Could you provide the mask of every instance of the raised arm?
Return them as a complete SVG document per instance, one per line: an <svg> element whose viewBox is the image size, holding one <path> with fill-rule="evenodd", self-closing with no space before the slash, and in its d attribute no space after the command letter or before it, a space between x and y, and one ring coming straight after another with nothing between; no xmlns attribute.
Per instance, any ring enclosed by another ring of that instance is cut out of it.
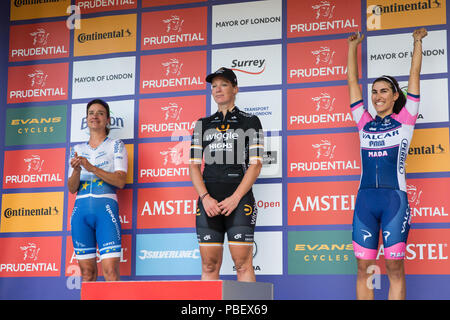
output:
<svg viewBox="0 0 450 320"><path fill-rule="evenodd" d="M414 30L413 34L414 42L414 46L412 56L410 74L408 84L408 93L416 95L420 95L420 76L422 61L422 39L427 36L427 30L424 28L421 28Z"/></svg>
<svg viewBox="0 0 450 320"><path fill-rule="evenodd" d="M364 39L364 35L363 35L358 32L348 37L348 51L347 74L347 79L349 91L350 101L350 105L362 99L362 94L361 89L358 82L358 71L357 52L358 46L362 41Z"/></svg>

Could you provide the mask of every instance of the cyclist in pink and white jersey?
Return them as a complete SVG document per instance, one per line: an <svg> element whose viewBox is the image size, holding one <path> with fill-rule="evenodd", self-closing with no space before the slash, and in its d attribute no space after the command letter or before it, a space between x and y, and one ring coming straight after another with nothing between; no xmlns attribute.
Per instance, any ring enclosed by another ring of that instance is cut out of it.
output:
<svg viewBox="0 0 450 320"><path fill-rule="evenodd" d="M362 174L353 217L353 246L358 265L357 274L356 295L357 299L374 299L373 290L367 284L369 277L368 268L375 263L378 251L379 232L381 227L382 232L387 274L390 282L389 299L405 299L406 293L404 262L406 243L410 225L410 210L406 193L405 162L417 117L420 97L420 73L422 61L422 40L427 34L425 27L413 31L414 46L408 83L408 92L405 98L396 80L390 76L382 76L373 81L371 99L377 114L374 119L364 106L361 89L358 83L357 48L364 38L359 33L351 35L348 39L348 81L351 109L359 131L361 150Z"/></svg>

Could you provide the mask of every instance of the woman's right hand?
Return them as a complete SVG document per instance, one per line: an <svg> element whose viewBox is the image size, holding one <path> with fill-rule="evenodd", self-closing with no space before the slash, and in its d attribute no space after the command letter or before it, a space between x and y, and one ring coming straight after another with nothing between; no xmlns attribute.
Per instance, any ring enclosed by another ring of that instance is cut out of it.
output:
<svg viewBox="0 0 450 320"><path fill-rule="evenodd" d="M76 170L81 171L81 158L79 157L78 156L76 152L75 153L74 157L70 160L70 164L73 169Z"/></svg>
<svg viewBox="0 0 450 320"><path fill-rule="evenodd" d="M205 196L202 201L203 207L208 217L213 217L221 214L221 210L218 206L218 202L217 200L213 198L209 195L209 194Z"/></svg>
<svg viewBox="0 0 450 320"><path fill-rule="evenodd" d="M356 32L349 36L347 40L349 45L353 44L357 46L358 45L362 42L364 38L364 34L360 33L361 32Z"/></svg>

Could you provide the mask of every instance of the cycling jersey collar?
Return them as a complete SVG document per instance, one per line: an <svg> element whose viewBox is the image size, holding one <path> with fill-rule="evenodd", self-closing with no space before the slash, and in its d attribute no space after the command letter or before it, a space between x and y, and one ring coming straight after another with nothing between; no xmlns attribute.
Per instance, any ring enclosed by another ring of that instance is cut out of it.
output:
<svg viewBox="0 0 450 320"><path fill-rule="evenodd" d="M378 115L376 115L375 120L377 122L383 122L385 119L390 118L391 118L392 114L392 113L388 115L387 115L384 117L383 118Z"/></svg>
<svg viewBox="0 0 450 320"><path fill-rule="evenodd" d="M239 111L238 107L236 106L235 106L230 110L228 110L225 116L225 118L226 118L234 114ZM223 114L222 112L218 110L216 113L223 121L224 118Z"/></svg>

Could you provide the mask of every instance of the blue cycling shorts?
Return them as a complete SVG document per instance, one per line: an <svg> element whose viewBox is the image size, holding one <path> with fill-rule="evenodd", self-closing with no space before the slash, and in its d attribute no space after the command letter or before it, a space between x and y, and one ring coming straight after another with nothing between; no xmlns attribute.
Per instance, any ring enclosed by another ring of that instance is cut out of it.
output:
<svg viewBox="0 0 450 320"><path fill-rule="evenodd" d="M406 192L393 189L374 188L372 189L360 189L358 193L355 208L353 219L353 246L356 257L360 259L373 260L377 258L380 228L381 226L382 233L385 259L403 259L405 255L407 238L409 234L411 214Z"/></svg>
<svg viewBox="0 0 450 320"><path fill-rule="evenodd" d="M73 246L78 260L96 258L97 245L100 255L100 259L121 257L121 226L118 211L118 202L110 198L104 198L86 197L77 199L75 203L71 218L71 227Z"/></svg>

